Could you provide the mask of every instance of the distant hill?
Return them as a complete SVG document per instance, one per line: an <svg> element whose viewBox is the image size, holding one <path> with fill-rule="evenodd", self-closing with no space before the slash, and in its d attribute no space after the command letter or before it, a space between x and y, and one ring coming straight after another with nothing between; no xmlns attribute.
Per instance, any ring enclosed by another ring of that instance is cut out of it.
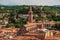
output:
<svg viewBox="0 0 60 40"><path fill-rule="evenodd" d="M60 5L53 5L56 7L60 7Z"/></svg>
<svg viewBox="0 0 60 40"><path fill-rule="evenodd" d="M30 6L33 8L34 13L40 13L40 7L42 6L33 5L16 5L10 6L4 5L0 5L0 12L6 12L13 13L11 12L15 13L14 12L20 13L24 13L23 14L28 12ZM60 13L60 5L55 5L53 6L43 6L44 8L44 12L47 13L56 13L53 11L58 11L56 12Z"/></svg>

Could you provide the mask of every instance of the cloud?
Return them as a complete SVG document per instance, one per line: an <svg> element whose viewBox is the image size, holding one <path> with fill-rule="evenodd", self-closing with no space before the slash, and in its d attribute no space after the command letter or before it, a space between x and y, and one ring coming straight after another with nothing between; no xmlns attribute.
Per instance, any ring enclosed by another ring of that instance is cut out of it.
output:
<svg viewBox="0 0 60 40"><path fill-rule="evenodd" d="M60 0L0 0L0 4L7 5L60 5Z"/></svg>

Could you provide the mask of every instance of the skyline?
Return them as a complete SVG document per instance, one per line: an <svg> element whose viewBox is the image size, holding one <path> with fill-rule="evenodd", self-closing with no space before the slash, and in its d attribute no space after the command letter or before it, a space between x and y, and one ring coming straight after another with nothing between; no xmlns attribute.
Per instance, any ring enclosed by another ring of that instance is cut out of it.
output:
<svg viewBox="0 0 60 40"><path fill-rule="evenodd" d="M41 5L45 6L46 5L50 6L55 5L60 5L60 0L31 0L33 1L29 0L0 0L0 4L3 5Z"/></svg>

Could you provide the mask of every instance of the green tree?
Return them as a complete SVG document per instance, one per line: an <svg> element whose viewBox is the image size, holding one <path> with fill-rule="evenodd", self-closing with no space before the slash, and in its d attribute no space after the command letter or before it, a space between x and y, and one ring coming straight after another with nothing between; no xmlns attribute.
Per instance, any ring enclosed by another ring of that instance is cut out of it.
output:
<svg viewBox="0 0 60 40"><path fill-rule="evenodd" d="M54 28L58 30L60 30L60 24L56 24L51 27Z"/></svg>
<svg viewBox="0 0 60 40"><path fill-rule="evenodd" d="M11 23L10 25L9 22L6 26L6 28L8 28L12 26L13 26L15 25Z"/></svg>

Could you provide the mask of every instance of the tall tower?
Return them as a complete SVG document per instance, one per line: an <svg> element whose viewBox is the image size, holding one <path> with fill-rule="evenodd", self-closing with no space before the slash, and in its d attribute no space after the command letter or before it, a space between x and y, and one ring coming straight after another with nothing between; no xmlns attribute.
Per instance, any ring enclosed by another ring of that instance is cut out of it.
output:
<svg viewBox="0 0 60 40"><path fill-rule="evenodd" d="M29 15L28 18L28 23L32 23L33 21L33 13L32 8L31 6L28 14Z"/></svg>

